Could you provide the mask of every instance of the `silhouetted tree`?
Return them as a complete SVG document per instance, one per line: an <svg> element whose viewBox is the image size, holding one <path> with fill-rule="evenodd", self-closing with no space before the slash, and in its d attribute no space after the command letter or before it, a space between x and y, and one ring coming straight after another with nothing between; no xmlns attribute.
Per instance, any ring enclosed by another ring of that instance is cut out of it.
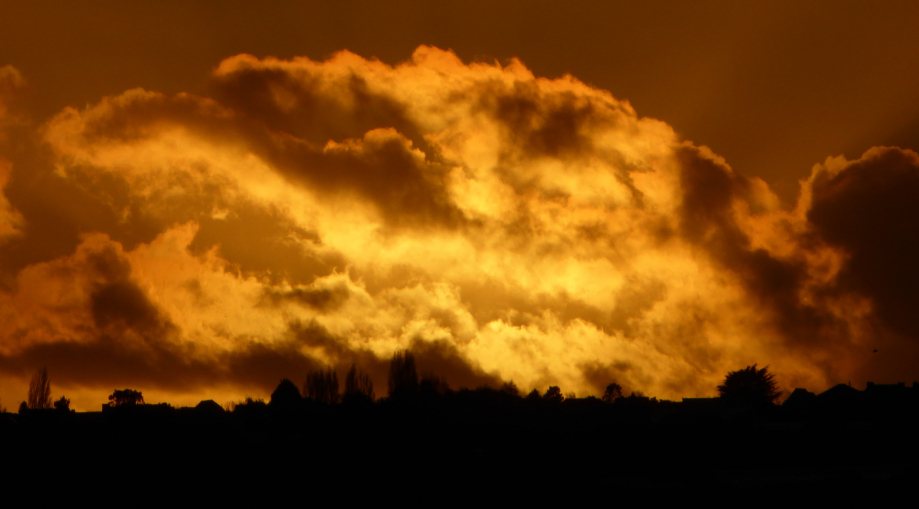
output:
<svg viewBox="0 0 919 509"><path fill-rule="evenodd" d="M443 395L447 394L451 390L445 378L438 375L432 371L428 371L422 378L419 384L419 389L422 393Z"/></svg>
<svg viewBox="0 0 919 509"><path fill-rule="evenodd" d="M339 384L337 374L331 367L325 370L318 370L310 371L307 375L305 383L305 392L307 396L315 401L328 404L337 404L340 398L339 389Z"/></svg>
<svg viewBox="0 0 919 509"><path fill-rule="evenodd" d="M357 369L356 364L353 363L346 376L345 385L344 399L364 398L372 401L375 397L372 380L368 374L361 372Z"/></svg>
<svg viewBox="0 0 919 509"><path fill-rule="evenodd" d="M773 374L767 372L768 366L758 370L756 364L737 371L728 372L722 385L717 386L721 399L737 402L764 403L774 403L782 394L778 389Z"/></svg>
<svg viewBox="0 0 919 509"><path fill-rule="evenodd" d="M28 408L27 404L24 400L20 405L18 411L19 414L23 414L27 412L29 408Z"/></svg>
<svg viewBox="0 0 919 509"><path fill-rule="evenodd" d="M604 393L601 399L605 402L612 403L616 399L622 397L622 389L620 385L614 382L609 384L606 388Z"/></svg>
<svg viewBox="0 0 919 509"><path fill-rule="evenodd" d="M63 396L60 399L54 402L54 408L60 411L65 412L69 411L70 407L70 400Z"/></svg>
<svg viewBox="0 0 919 509"><path fill-rule="evenodd" d="M550 386L542 398L548 401L554 401L559 402L563 401L564 397L561 392L560 388L557 386Z"/></svg>
<svg viewBox="0 0 919 509"><path fill-rule="evenodd" d="M122 390L114 390L112 395L108 396L109 402L109 406L114 407L130 405L144 404L144 399L141 392L127 388Z"/></svg>
<svg viewBox="0 0 919 509"><path fill-rule="evenodd" d="M519 397L519 390L516 384L511 380L504 383L501 388L501 391L516 397Z"/></svg>
<svg viewBox="0 0 919 509"><path fill-rule="evenodd" d="M33 409L45 409L52 408L52 402L49 376L46 368L41 368L38 372L34 374L31 380L27 399L28 403L28 408Z"/></svg>
<svg viewBox="0 0 919 509"><path fill-rule="evenodd" d="M418 391L419 380L414 357L410 351L405 350L395 353L391 361L388 382L389 395L392 396L399 394L412 394Z"/></svg>
<svg viewBox="0 0 919 509"><path fill-rule="evenodd" d="M526 399L531 400L540 400L541 396L538 390L534 388L527 396Z"/></svg>
<svg viewBox="0 0 919 509"><path fill-rule="evenodd" d="M298 406L302 401L302 397L300 391L294 383L285 377L279 384L273 392L269 401L269 406L279 408L290 408Z"/></svg>

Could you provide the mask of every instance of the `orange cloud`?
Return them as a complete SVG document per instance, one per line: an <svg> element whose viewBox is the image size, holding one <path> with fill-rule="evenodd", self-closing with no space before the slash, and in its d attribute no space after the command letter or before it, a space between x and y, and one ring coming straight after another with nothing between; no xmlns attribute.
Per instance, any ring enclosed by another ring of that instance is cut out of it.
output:
<svg viewBox="0 0 919 509"><path fill-rule="evenodd" d="M710 394L727 371L755 363L771 365L784 386L822 387L863 370L860 357L877 319L906 334L913 325L893 290L867 276L876 262L901 270L907 259L885 259L874 250L871 222L845 218L852 206L909 238L909 207L893 218L872 200L895 188L912 189L916 155L896 150L868 154L858 162L833 161L816 168L795 211L785 211L765 182L738 174L710 150L679 139L663 121L639 117L629 104L568 76L553 81L535 76L521 64L465 64L450 52L421 46L407 62L392 66L342 51L325 62L232 56L214 70L209 97L131 90L81 110L66 109L40 130L53 164L43 177L95 212L73 221L69 252L39 251L41 228L30 228L20 241L23 261L0 298L4 299L0 368L19 378L43 363L64 387L111 391L110 384L147 386L168 394L236 394L269 389L282 375L300 380L311 367L361 362L384 387L385 359L400 348L414 348L423 367L441 371L456 386L511 380L525 388L557 385L580 394L596 393L614 379L628 389L668 398ZM23 212L25 224L41 225L42 216ZM28 203L28 190L17 189L14 202ZM859 192L865 178L875 187Z"/></svg>

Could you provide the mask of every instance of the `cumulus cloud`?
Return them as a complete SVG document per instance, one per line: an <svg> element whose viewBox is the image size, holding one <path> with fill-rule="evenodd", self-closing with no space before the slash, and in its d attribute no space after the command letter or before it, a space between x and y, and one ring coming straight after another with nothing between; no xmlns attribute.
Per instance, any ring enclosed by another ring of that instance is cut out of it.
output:
<svg viewBox="0 0 919 509"><path fill-rule="evenodd" d="M301 380L310 368L360 363L385 388L386 361L396 350L412 348L422 369L434 369L458 387L512 380L526 389L559 384L567 391L594 395L614 379L628 389L668 398L710 394L726 372L752 363L771 364L783 385L818 388L865 371L862 354L881 329L905 352L917 322L911 318L912 242L916 154L895 149L873 150L857 161L832 159L814 169L795 210L784 210L765 182L739 174L709 149L679 139L664 122L638 116L628 103L568 76L553 80L536 77L518 60L505 64L463 63L451 52L420 46L409 61L393 66L342 51L324 62L234 56L215 68L208 96L131 90L80 110L68 108L44 124L40 134L49 152L46 179L97 211L74 223L66 253L38 249L39 228L7 242L7 253L22 253L3 292L0 369L19 377L43 363L67 386L91 390L117 383L153 387L171 394L237 393L269 389L282 375ZM20 205L25 223L41 224L42 214ZM18 203L31 203L24 188L16 190Z"/></svg>

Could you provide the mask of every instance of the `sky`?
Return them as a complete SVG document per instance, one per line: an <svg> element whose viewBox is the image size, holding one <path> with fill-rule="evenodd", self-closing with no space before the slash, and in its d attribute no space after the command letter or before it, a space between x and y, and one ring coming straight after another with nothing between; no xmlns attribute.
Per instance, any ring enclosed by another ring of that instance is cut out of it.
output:
<svg viewBox="0 0 919 509"><path fill-rule="evenodd" d="M103 2L3 3L0 17L0 405L15 409L36 369L47 366L54 396L67 395L78 409L96 409L116 387L142 390L147 400L185 404L266 396L283 376L301 383L310 369L362 367L384 393L388 358L400 349L413 349L421 369L443 374L454 387L498 384L509 379L526 391L558 384L565 393L598 395L609 382L664 399L712 395L725 373L753 364L768 365L783 389L919 380L917 233L919 213L919 46L914 36L919 8L914 2L405 2L163 2L141 5Z"/></svg>

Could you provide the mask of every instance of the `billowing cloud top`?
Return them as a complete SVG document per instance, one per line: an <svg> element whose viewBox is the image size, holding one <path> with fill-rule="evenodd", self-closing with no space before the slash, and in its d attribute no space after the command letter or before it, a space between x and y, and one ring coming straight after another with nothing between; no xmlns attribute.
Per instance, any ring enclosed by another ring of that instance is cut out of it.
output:
<svg viewBox="0 0 919 509"><path fill-rule="evenodd" d="M413 348L422 368L442 373L453 386L472 386L512 379L525 389L559 385L566 391L594 395L613 379L627 389L668 398L711 394L726 371L752 364L770 364L784 386L824 387L840 380L912 375L916 362L914 302L919 156L896 148L871 150L856 162L835 158L815 167L795 210L783 210L765 182L738 174L710 150L679 139L666 123L638 116L628 103L570 77L552 80L535 77L523 64L464 64L451 52L420 46L409 61L393 66L342 51L325 62L234 56L215 68L208 97L133 89L81 110L67 109L43 124L19 162L12 150L0 170L0 184L8 184L0 206L0 248L4 284L0 293L0 371L14 386L43 364L59 387L97 399L116 386L135 386L170 399L220 394L232 397L267 390L285 375L299 381L311 367L361 364L384 387L386 359L398 349Z"/></svg>

